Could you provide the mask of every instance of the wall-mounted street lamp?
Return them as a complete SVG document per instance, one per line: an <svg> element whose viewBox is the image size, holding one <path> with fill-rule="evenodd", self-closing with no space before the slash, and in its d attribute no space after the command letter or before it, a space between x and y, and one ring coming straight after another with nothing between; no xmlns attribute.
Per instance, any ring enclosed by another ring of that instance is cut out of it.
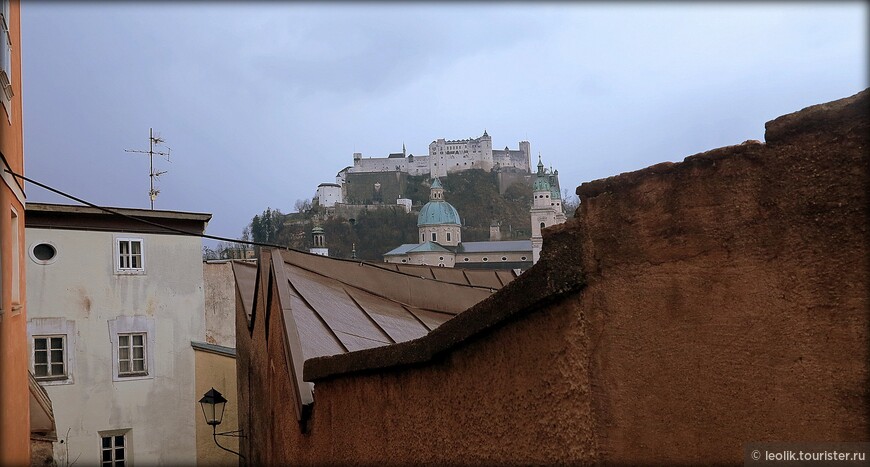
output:
<svg viewBox="0 0 870 467"><path fill-rule="evenodd" d="M216 390L212 387L199 401L207 424L213 426L213 436L216 444L219 448L237 455L244 459L243 455L237 452L222 446L218 443L217 436L240 437L244 437L241 430L218 433L216 431L216 426L221 424L227 400L223 397L221 393Z"/></svg>

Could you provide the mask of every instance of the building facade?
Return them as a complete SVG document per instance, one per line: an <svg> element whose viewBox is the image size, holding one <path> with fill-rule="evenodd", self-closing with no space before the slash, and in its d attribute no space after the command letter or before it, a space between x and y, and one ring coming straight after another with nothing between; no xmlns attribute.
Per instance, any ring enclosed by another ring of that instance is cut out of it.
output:
<svg viewBox="0 0 870 467"><path fill-rule="evenodd" d="M338 183L321 183L317 189L314 198L320 206L329 208L334 206L337 203L343 203L342 186Z"/></svg>
<svg viewBox="0 0 870 467"><path fill-rule="evenodd" d="M374 323L395 334L419 323L405 318L410 305L392 306L382 298L391 293L398 299L452 300L446 291L428 290L436 280L410 284L421 273L378 281L368 268L354 264L338 284L327 283L337 272L324 263L284 267L283 276L267 277L282 268L262 264L256 297L237 313L240 411L247 435L240 448L252 465L753 465L752 448L786 440L808 446L823 439L840 452L868 454L870 347L868 338L868 173L865 169L870 137L870 90L855 97L810 108L766 123L765 143L750 141L581 185L576 192L582 200L576 218L543 232L547 242L538 265L509 284L418 338L386 340ZM430 268L433 275L450 276L485 272ZM353 281L362 286L397 284L363 292L351 287Z"/></svg>
<svg viewBox="0 0 870 467"><path fill-rule="evenodd" d="M562 206L562 201L558 185L551 185L552 173L546 170L539 156L536 179L533 185L533 202L530 211L532 233L531 237L533 264L538 261L543 244L543 230L548 227L565 222L566 218Z"/></svg>
<svg viewBox="0 0 870 467"><path fill-rule="evenodd" d="M28 359L36 378L52 398L58 430L65 444L56 446L56 459L62 464L97 465L103 462L152 465L157 464L189 465L196 462L195 423L204 423L196 400L194 352L190 342L204 340L204 318L202 247L200 237L184 235L95 208L52 204L28 204L26 276L35 284L27 291L32 310L27 323ZM198 235L204 233L210 214L113 208L116 212Z"/></svg>
<svg viewBox="0 0 870 467"><path fill-rule="evenodd" d="M16 0L0 0L0 108L0 177L4 181L0 187L0 278L0 465L26 464L30 463L30 395L27 359L26 323L27 319L24 240L25 195L23 181L8 172L23 174L24 167L21 69L20 3Z"/></svg>
<svg viewBox="0 0 870 467"><path fill-rule="evenodd" d="M435 139L428 145L428 155L408 155L404 147L402 153L393 153L384 158L363 158L361 153L354 153L353 158L354 165L344 170L351 173L380 172L403 172L412 175L425 175L433 178L472 169L481 169L488 172L495 169L506 170L515 170L527 173L530 171L530 142L520 141L517 149L493 149L491 136L485 131L481 137L458 140ZM340 172L336 180L344 179Z"/></svg>
<svg viewBox="0 0 870 467"><path fill-rule="evenodd" d="M430 190L430 201L422 207L418 216L418 244L404 244L384 254L384 262L475 269L527 269L537 262L543 242L542 232L544 228L565 222L566 218L562 208L562 200L557 188L551 186L550 181L558 175L547 171L539 159L537 176L533 190L533 203L530 210L532 225L532 240L522 240L500 241L499 225L490 226L490 241L462 242L461 237L462 222L456 209L444 199L444 188L437 177L433 181Z"/></svg>

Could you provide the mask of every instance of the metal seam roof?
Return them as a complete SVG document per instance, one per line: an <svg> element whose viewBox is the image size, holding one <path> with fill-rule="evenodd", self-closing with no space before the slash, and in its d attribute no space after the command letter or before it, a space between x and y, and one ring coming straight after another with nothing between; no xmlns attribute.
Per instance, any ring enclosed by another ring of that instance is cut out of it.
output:
<svg viewBox="0 0 870 467"><path fill-rule="evenodd" d="M252 264L233 263L237 294L241 301L240 311L248 315L250 326L258 313L265 312L267 316L276 312L282 328L266 332L286 338L285 359L295 390L298 414L304 414L313 400L312 383L303 380L303 365L309 359L345 354L355 351L395 345L424 337L460 312L485 299L504 284L504 280L497 272L488 271L476 276L460 271L445 276L433 274L432 267L417 266L409 268L385 267L377 264L342 260L289 250L270 249L263 252L255 276ZM270 311L271 300L257 305L256 288L262 274L272 274L274 279L267 282L277 294L278 309ZM448 277L450 281L439 280L439 276Z"/></svg>

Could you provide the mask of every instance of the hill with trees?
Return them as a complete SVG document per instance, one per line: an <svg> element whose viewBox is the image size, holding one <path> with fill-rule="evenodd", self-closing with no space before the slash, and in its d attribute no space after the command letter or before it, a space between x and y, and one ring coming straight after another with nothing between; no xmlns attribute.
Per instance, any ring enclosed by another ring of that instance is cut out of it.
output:
<svg viewBox="0 0 870 467"><path fill-rule="evenodd" d="M414 210L407 214L402 206L386 204L362 210L353 218L330 215L330 211L308 200L298 200L295 207L299 212L286 214L269 208L254 216L251 222L244 230L242 239L287 246L295 249L306 250L312 246L311 229L316 226L323 228L327 246L334 257L350 258L355 250L355 258L380 262L384 253L402 244L417 242L417 212L429 199L431 180L424 176L408 177L406 197L412 199ZM445 199L457 209L463 224L462 241L480 241L489 239L490 225L494 222L500 223L502 239L528 239L530 235L529 211L532 200L531 187L524 183L514 183L506 189L504 195L499 194L497 173L480 170L469 170L439 178L445 190Z"/></svg>

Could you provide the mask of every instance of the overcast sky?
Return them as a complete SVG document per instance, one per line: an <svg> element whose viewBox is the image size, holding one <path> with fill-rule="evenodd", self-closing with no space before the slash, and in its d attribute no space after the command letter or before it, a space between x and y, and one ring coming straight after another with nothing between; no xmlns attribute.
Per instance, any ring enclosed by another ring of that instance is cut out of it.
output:
<svg viewBox="0 0 870 467"><path fill-rule="evenodd" d="M352 153L361 151L364 157L383 157L406 146L409 153L425 155L431 140L477 137L487 130L495 148L515 147L526 138L548 166L559 169L561 185L572 189L582 183L752 139L763 140L764 122L807 106L850 96L867 87L867 3L545 3L282 3L63 3L22 1L23 86L26 176L101 205L148 208L148 156L126 153L125 149L148 149L148 128L153 127L172 149L171 163L155 157L156 168L169 171L159 179L156 208L213 213L207 234L238 237L251 218L268 206L292 213L295 200L312 197L319 182L334 182L336 173L352 163ZM71 202L31 185L26 191L30 202Z"/></svg>

